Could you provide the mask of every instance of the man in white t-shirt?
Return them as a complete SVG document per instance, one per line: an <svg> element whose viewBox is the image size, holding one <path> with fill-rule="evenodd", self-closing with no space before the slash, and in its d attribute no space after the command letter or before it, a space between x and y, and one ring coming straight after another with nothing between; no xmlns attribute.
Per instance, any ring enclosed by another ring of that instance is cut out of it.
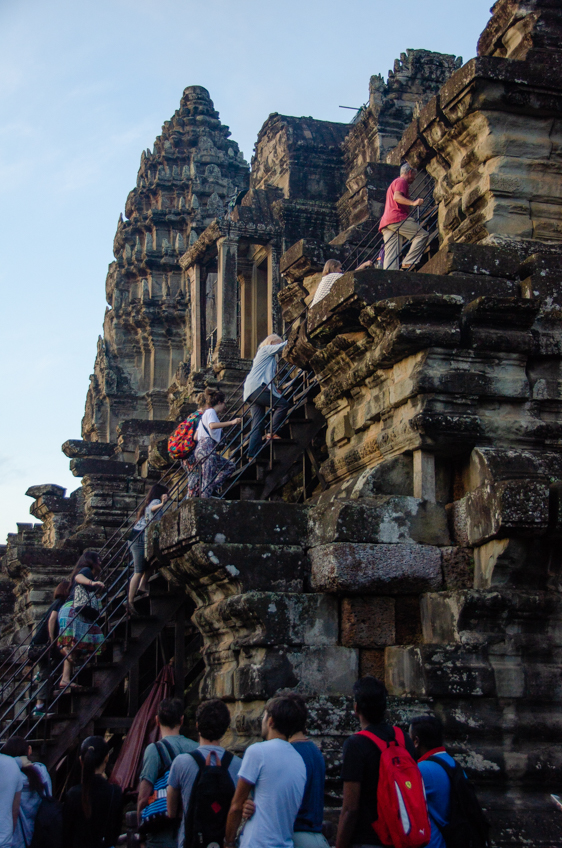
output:
<svg viewBox="0 0 562 848"><path fill-rule="evenodd" d="M14 831L18 818L22 791L24 783L24 777L15 759L0 753L0 848L10 848Z"/></svg>
<svg viewBox="0 0 562 848"><path fill-rule="evenodd" d="M229 811L224 844L225 848L233 848L237 831L242 818L244 804L253 789L256 812L247 822L240 838L240 848L293 848L293 833L295 820L303 798L306 782L306 767L302 758L288 740L296 731L302 719L297 704L289 698L281 696L267 702L262 722L262 735L266 741L252 745L246 750L238 776L237 788Z"/></svg>

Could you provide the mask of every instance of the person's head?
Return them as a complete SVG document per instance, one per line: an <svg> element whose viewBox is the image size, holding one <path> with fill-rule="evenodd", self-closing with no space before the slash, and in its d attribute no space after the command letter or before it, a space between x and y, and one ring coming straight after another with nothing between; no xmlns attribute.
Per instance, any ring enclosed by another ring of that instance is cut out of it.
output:
<svg viewBox="0 0 562 848"><path fill-rule="evenodd" d="M384 683L373 676L369 675L357 680L353 686L354 706L356 715L372 725L383 721L386 709L386 697L387 693Z"/></svg>
<svg viewBox="0 0 562 848"><path fill-rule="evenodd" d="M149 504L154 500L162 500L164 495L168 496L169 490L165 485L158 483L152 486L138 509L136 516L138 521L144 514L144 511Z"/></svg>
<svg viewBox="0 0 562 848"><path fill-rule="evenodd" d="M285 695L286 697L293 701L299 710L300 720L299 726L292 733L305 733L308 716L308 710L304 698L297 693L290 692Z"/></svg>
<svg viewBox="0 0 562 848"><path fill-rule="evenodd" d="M196 400L197 408L198 412L207 408L207 396L205 392L202 392L197 395Z"/></svg>
<svg viewBox="0 0 562 848"><path fill-rule="evenodd" d="M81 780L81 794L82 808L86 819L90 819L92 814L92 801L91 794L93 777L97 773L101 773L105 770L111 749L102 736L89 736L82 743L80 750L80 759L82 775Z"/></svg>
<svg viewBox="0 0 562 848"><path fill-rule="evenodd" d="M302 708L296 703L294 699L287 696L278 696L269 700L266 704L262 721L262 735L265 740L273 736L280 736L288 739L296 733L297 733L302 725Z"/></svg>
<svg viewBox="0 0 562 848"><path fill-rule="evenodd" d="M230 726L230 713L226 704L221 699L211 699L200 704L196 712L196 727L200 737L210 742L220 740Z"/></svg>
<svg viewBox="0 0 562 848"><path fill-rule="evenodd" d="M223 391L217 390L210 390L207 396L207 402L209 407L214 409L217 414L223 413L225 406L225 396Z"/></svg>
<svg viewBox="0 0 562 848"><path fill-rule="evenodd" d="M415 179L417 175L417 171L413 168L406 162L401 165L400 171L400 176L408 181L410 185Z"/></svg>
<svg viewBox="0 0 562 848"><path fill-rule="evenodd" d="M29 783L29 788L33 791L41 792L43 784L40 772L28 759L32 753L32 749L27 740L19 736L15 736L8 739L2 748L1 753L14 758L21 758L20 769L27 778Z"/></svg>
<svg viewBox="0 0 562 848"><path fill-rule="evenodd" d="M281 344L283 340L278 334L273 333L267 336L260 344L258 349L262 348L266 346Z"/></svg>
<svg viewBox="0 0 562 848"><path fill-rule="evenodd" d="M339 260L333 259L328 259L325 264L322 272L323 276L333 273L337 273L342 271L342 264Z"/></svg>
<svg viewBox="0 0 562 848"><path fill-rule="evenodd" d="M409 733L416 749L416 754L418 758L429 751L443 746L443 725L440 719L436 716L432 714L424 714L413 718L410 726Z"/></svg>
<svg viewBox="0 0 562 848"><path fill-rule="evenodd" d="M101 571L101 561L98 553L94 551L84 551L78 561L70 576L69 581L71 585L74 579L80 572L84 568L90 568L95 578L97 578Z"/></svg>
<svg viewBox="0 0 562 848"><path fill-rule="evenodd" d="M182 700L178 698L167 698L160 702L157 713L156 720L161 729L172 730L178 730L183 723L184 717L184 708Z"/></svg>
<svg viewBox="0 0 562 848"><path fill-rule="evenodd" d="M62 580L57 586L54 591L53 596L53 601L60 600L66 601L70 592L71 585L69 580Z"/></svg>

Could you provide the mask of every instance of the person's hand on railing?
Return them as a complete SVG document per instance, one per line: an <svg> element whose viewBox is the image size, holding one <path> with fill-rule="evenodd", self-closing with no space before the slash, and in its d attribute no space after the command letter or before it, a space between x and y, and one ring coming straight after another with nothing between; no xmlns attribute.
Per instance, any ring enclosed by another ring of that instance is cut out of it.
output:
<svg viewBox="0 0 562 848"><path fill-rule="evenodd" d="M101 581L94 581L89 585L94 588L102 590L105 589L105 584Z"/></svg>

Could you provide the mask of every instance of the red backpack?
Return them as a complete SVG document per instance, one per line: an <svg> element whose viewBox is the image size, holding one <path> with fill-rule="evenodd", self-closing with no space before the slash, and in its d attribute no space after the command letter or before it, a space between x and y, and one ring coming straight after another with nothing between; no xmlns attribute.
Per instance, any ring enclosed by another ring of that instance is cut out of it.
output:
<svg viewBox="0 0 562 848"><path fill-rule="evenodd" d="M383 845L395 848L423 848L429 844L431 832L422 777L417 765L405 747L404 733L400 728L394 727L395 739L387 743L368 730L359 731L358 735L364 736L371 740L381 751L377 797L378 818L371 825Z"/></svg>
<svg viewBox="0 0 562 848"><path fill-rule="evenodd" d="M186 458L193 450L196 445L195 434L202 415L200 412L194 412L178 426L172 435L168 438L168 452L171 458L178 460Z"/></svg>

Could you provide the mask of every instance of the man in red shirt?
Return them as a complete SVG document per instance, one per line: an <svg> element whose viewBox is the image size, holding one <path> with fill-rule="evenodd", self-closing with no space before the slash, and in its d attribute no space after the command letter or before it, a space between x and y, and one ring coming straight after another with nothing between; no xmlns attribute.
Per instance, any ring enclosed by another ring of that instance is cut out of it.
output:
<svg viewBox="0 0 562 848"><path fill-rule="evenodd" d="M404 240L411 241L410 248L402 263L402 270L412 270L420 260L428 240L429 235L427 231L420 227L418 223L409 217L410 207L418 207L423 205L423 199L409 200L409 187L418 173L406 163L400 168L400 177L394 180L387 191L385 209L378 228L382 232L385 245L384 262L383 266L385 270L399 270L399 259Z"/></svg>

